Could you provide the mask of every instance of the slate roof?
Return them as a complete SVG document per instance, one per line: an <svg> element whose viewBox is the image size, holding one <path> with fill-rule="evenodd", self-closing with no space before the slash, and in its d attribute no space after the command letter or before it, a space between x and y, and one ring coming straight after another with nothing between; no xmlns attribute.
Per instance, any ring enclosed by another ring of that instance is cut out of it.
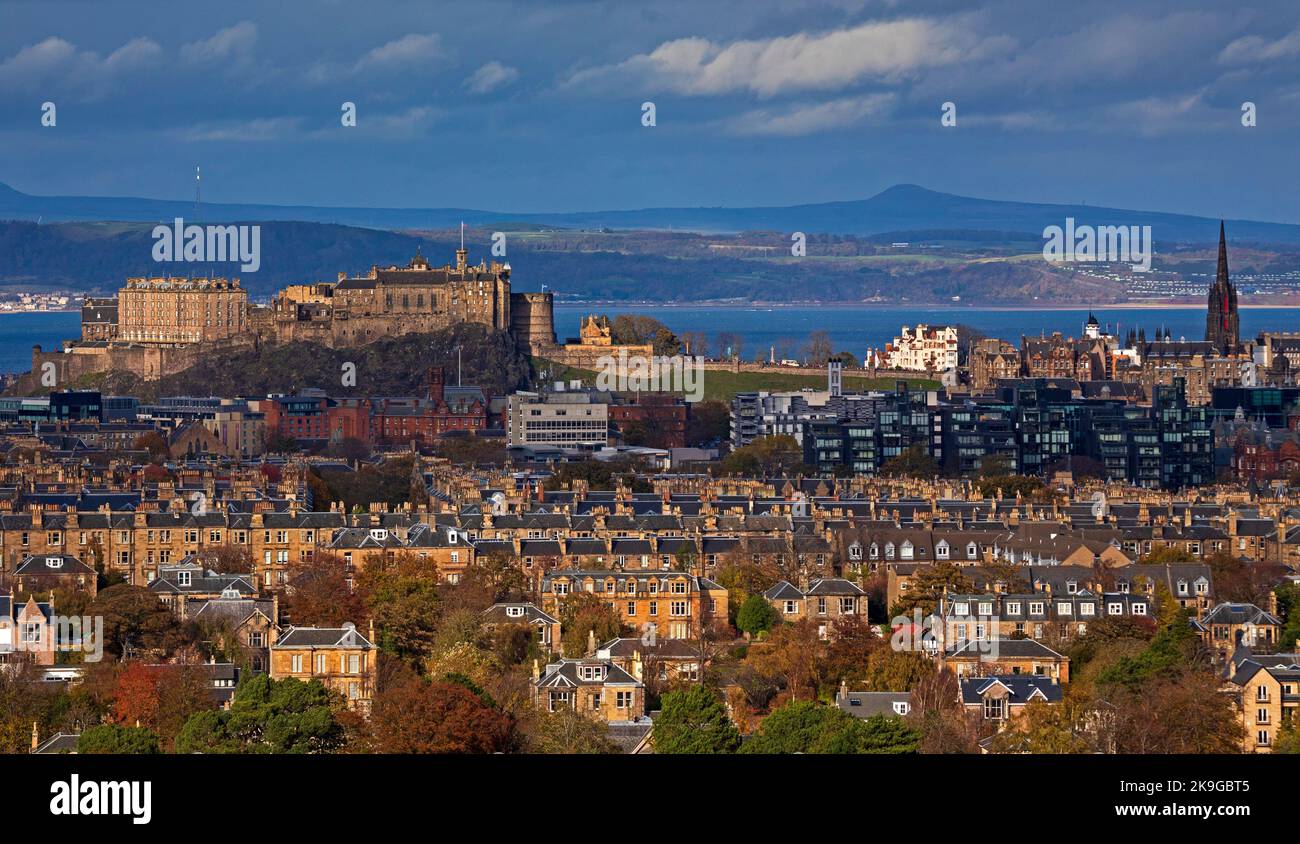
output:
<svg viewBox="0 0 1300 844"><path fill-rule="evenodd" d="M998 675L994 676L961 678L960 683L962 702L968 704L977 704L982 702L986 692L998 683L1010 689L1007 699L1012 705L1026 704L1034 700L1044 700L1049 703L1062 701L1063 697L1061 686L1047 678L1027 675Z"/></svg>
<svg viewBox="0 0 1300 844"><path fill-rule="evenodd" d="M353 627L331 628L301 627L289 627L271 647L275 649L282 648L327 647L370 649L375 647Z"/></svg>

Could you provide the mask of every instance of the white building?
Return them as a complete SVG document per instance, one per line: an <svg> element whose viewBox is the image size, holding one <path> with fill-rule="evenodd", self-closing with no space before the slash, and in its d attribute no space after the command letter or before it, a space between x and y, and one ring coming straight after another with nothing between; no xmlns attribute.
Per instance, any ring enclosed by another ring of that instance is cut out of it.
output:
<svg viewBox="0 0 1300 844"><path fill-rule="evenodd" d="M906 326L901 328L901 336L895 337L893 343L886 347L884 359L885 367L904 370L942 372L956 367L958 363L958 338L956 326L929 326L919 323L913 330Z"/></svg>
<svg viewBox="0 0 1300 844"><path fill-rule="evenodd" d="M509 445L513 446L550 445L573 447L605 447L609 438L608 405L597 392L579 390L563 390L544 394L521 392L509 396L507 429Z"/></svg>

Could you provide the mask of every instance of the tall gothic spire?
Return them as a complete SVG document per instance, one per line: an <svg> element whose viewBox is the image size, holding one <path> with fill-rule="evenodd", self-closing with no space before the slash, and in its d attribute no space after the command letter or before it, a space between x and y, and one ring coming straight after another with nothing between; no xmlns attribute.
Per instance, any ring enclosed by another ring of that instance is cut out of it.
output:
<svg viewBox="0 0 1300 844"><path fill-rule="evenodd" d="M1216 277L1209 291L1207 314L1206 340L1212 343L1217 351L1222 354L1234 354L1239 348L1239 319L1237 303L1237 294L1231 282L1228 269L1225 226L1221 219Z"/></svg>

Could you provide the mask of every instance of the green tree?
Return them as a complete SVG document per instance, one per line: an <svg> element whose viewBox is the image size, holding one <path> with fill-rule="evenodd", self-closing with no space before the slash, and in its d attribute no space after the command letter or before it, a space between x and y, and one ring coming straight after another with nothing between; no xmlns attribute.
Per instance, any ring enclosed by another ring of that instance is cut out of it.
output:
<svg viewBox="0 0 1300 844"><path fill-rule="evenodd" d="M762 723L758 732L743 744L740 752L765 754L792 753L852 754L873 753L915 753L919 745L921 735L898 719L881 716L859 719L834 706L806 701L793 701L773 711Z"/></svg>
<svg viewBox="0 0 1300 844"><path fill-rule="evenodd" d="M918 443L910 446L899 454L885 461L881 466L880 474L886 477L935 478L939 472L938 466L924 444Z"/></svg>
<svg viewBox="0 0 1300 844"><path fill-rule="evenodd" d="M342 700L315 679L305 682L295 679L274 680L266 675L255 675L241 681L229 709L200 712L187 721L176 741L176 750L180 753L320 753L338 750L344 745L344 729L336 717Z"/></svg>
<svg viewBox="0 0 1300 844"><path fill-rule="evenodd" d="M776 611L763 595L752 594L741 605L736 616L736 625L740 630L753 636L769 631L780 619Z"/></svg>
<svg viewBox="0 0 1300 844"><path fill-rule="evenodd" d="M671 754L713 754L734 752L740 744L740 733L731 721L721 700L710 689L696 685L688 688L668 692L662 698L662 711L654 721L652 742L656 753Z"/></svg>
<svg viewBox="0 0 1300 844"><path fill-rule="evenodd" d="M158 735L148 728L110 724L105 724L87 728L77 740L77 754L160 754L160 744Z"/></svg>

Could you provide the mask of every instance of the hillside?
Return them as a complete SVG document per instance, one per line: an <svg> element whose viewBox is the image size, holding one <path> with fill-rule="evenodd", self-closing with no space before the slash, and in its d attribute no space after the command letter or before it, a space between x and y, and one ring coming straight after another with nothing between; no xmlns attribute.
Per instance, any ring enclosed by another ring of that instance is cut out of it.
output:
<svg viewBox="0 0 1300 844"><path fill-rule="evenodd" d="M392 229L421 227L449 228L463 222L472 225L498 225L507 221L550 226L667 229L709 232L764 230L867 235L899 230L968 229L1038 232L1071 216L1082 224L1152 225L1155 242L1212 243L1218 220L1188 215L1072 204L1030 203L957 196L912 185L895 185L868 199L777 207L705 208L679 207L573 212L518 213L505 210L442 208L415 209L291 206L248 204L204 204L202 212L205 221L301 221ZM34 196L0 183L0 219L59 221L131 221L152 222L193 216L193 202L129 197ZM1233 240L1300 245L1300 226L1256 221L1228 220Z"/></svg>
<svg viewBox="0 0 1300 844"><path fill-rule="evenodd" d="M264 396L270 393L291 393L308 388L320 388L333 397L411 396L423 393L428 367L444 366L449 385L457 383L457 345L461 346L462 383L482 387L489 395L510 393L529 384L529 360L517 351L510 335L473 324L463 324L430 334L412 334L380 340L358 349L334 349L306 342L266 346L229 355L214 355L197 366L158 381L146 382L131 372L104 373L83 379L70 387L98 389L106 394L135 395L148 402L162 395L223 396ZM11 395L30 395L42 392L27 374L7 392ZM355 363L355 386L345 386L341 380L345 362Z"/></svg>

